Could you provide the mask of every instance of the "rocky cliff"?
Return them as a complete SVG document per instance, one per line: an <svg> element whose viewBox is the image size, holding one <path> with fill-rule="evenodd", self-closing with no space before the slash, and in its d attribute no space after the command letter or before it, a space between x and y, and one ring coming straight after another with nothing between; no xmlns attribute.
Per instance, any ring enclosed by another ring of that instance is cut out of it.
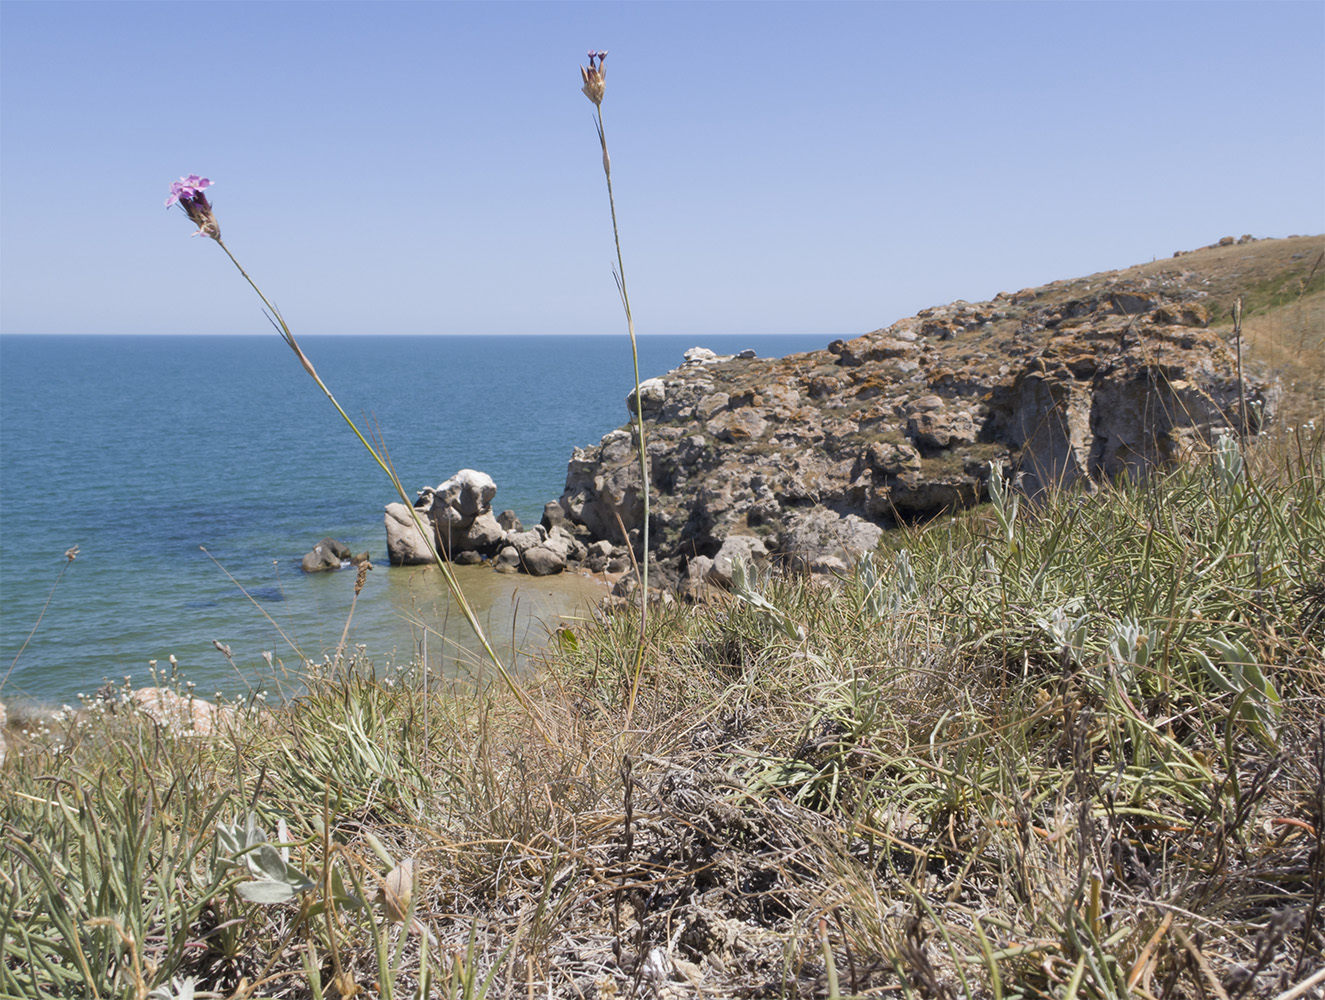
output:
<svg viewBox="0 0 1325 1000"><path fill-rule="evenodd" d="M680 368L640 386L652 490L650 545L663 583L684 584L721 572L733 555L822 571L844 570L891 525L965 507L984 499L990 464L995 462L1030 495L1057 484L1082 486L1171 464L1225 430L1255 432L1274 410L1270 383L1244 378L1245 404L1228 335L1209 329L1213 311L1223 315L1226 304L1202 262L1214 267L1218 246L1163 262L930 309L854 339L834 341L824 350L770 360L690 351ZM560 506L582 537L638 545L643 509L639 462L630 424L573 453ZM1288 259L1284 241L1242 239L1232 249L1244 262L1260 254Z"/></svg>

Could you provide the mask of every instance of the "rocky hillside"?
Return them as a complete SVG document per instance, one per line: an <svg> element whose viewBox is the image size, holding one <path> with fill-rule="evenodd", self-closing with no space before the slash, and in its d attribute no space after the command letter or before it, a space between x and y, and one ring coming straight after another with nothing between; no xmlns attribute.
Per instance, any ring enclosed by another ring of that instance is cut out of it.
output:
<svg viewBox="0 0 1325 1000"><path fill-rule="evenodd" d="M650 546L664 582L683 586L723 573L735 555L821 571L844 570L891 525L968 506L985 498L991 462L1033 496L1053 484L1081 484L1170 464L1229 429L1255 434L1274 412L1274 381L1246 372L1241 396L1229 314L1232 299L1320 283L1321 236L1258 241L1246 236L1155 263L929 309L863 336L778 360L717 356L700 348L688 352L682 367L641 386L653 499ZM643 511L639 464L630 424L575 450L558 510L550 504L549 530L563 513L581 539L638 544Z"/></svg>

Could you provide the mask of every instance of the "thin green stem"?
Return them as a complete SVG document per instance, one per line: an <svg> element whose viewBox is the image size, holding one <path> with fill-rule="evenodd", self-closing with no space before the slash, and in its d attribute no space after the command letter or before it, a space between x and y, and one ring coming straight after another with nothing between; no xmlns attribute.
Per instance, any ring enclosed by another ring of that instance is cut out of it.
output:
<svg viewBox="0 0 1325 1000"><path fill-rule="evenodd" d="M311 362L299 346L296 339L281 315L239 263L223 241L217 237L216 241L245 279L259 296L267 308L270 317L283 339L296 355L305 369L321 389L379 466L395 482L394 473L346 413L317 373Z"/></svg>
<svg viewBox="0 0 1325 1000"><path fill-rule="evenodd" d="M260 603L253 598L243 586L210 552L205 546L199 546L200 549L240 591L259 611L273 626L284 640L302 661L306 658L298 645L263 607Z"/></svg>
<svg viewBox="0 0 1325 1000"><path fill-rule="evenodd" d="M647 631L649 543L650 489L637 343L626 282L612 183L610 163L600 102L596 103L597 117L597 129L603 156L603 166L607 185L617 259L616 279L627 321L631 345L635 391L635 423L642 481L643 500L642 551L639 562L640 572L640 631L626 716L628 725L633 712L642 670Z"/></svg>
<svg viewBox="0 0 1325 1000"><path fill-rule="evenodd" d="M57 577L32 629L14 658L3 679L0 679L0 690L4 687L23 653L38 629L42 620L65 573L73 560L73 556L66 554L66 561ZM76 553L76 548L69 550Z"/></svg>
<svg viewBox="0 0 1325 1000"><path fill-rule="evenodd" d="M416 528L425 541L469 627L495 666L504 683L520 702L538 727L542 730L537 711L516 683L492 646L475 613L466 598L447 561L441 556L430 529L423 522L391 465L373 445L344 410L318 374L276 307L271 303L220 238L214 236L215 242L219 245L265 305L272 323L303 366L392 483L401 501L411 513Z"/></svg>

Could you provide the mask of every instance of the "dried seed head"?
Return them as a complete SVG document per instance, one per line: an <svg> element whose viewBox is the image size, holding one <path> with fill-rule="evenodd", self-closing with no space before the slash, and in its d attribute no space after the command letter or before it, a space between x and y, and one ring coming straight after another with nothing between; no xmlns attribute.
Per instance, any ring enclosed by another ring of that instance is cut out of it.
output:
<svg viewBox="0 0 1325 1000"><path fill-rule="evenodd" d="M605 72L604 61L608 53L604 51L589 50L588 55L590 65L587 69L582 66L581 71L583 84L582 91L596 106L600 106L605 92Z"/></svg>
<svg viewBox="0 0 1325 1000"><path fill-rule="evenodd" d="M408 915L413 887L413 859L403 859L386 877L376 896L376 902L382 905L387 919L394 923L403 922Z"/></svg>
<svg viewBox="0 0 1325 1000"><path fill-rule="evenodd" d="M79 553L79 548L77 545L65 551L65 555L66 559L71 562L76 558Z"/></svg>
<svg viewBox="0 0 1325 1000"><path fill-rule="evenodd" d="M361 592L366 582L367 574L373 567L370 561L365 558L358 565L357 573L354 588L354 594L356 598Z"/></svg>

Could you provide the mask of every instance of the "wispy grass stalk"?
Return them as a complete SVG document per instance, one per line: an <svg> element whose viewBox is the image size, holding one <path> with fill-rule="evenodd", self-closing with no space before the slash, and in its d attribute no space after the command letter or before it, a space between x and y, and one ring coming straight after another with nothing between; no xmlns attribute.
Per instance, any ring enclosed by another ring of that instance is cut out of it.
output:
<svg viewBox="0 0 1325 1000"><path fill-rule="evenodd" d="M38 629L43 618L65 573L78 554L79 549L76 545L65 552L66 563L62 567L32 628L0 682L0 690L2 690L16 666L19 659Z"/></svg>
<svg viewBox="0 0 1325 1000"><path fill-rule="evenodd" d="M456 603L474 635L498 671L503 681L521 703L532 710L532 706L493 647L446 560L440 552L430 529L426 528L379 441L376 447L343 408L317 371L279 311L243 267L222 239L212 208L204 192L213 183L209 180L192 175L173 184L166 206L177 203L199 228L195 235L206 235L218 244L263 303L269 321L363 446L386 475L403 503L410 511L416 528L424 539Z"/></svg>
<svg viewBox="0 0 1325 1000"><path fill-rule="evenodd" d="M305 662L307 658L293 636L289 635L285 630L224 566L219 562L205 546L198 547L257 609L272 625L277 632L300 660Z"/></svg>
<svg viewBox="0 0 1325 1000"><path fill-rule="evenodd" d="M605 92L605 59L608 52L591 50L588 54L590 67L581 67L583 92L595 106L597 132L602 153L602 161L607 187L617 261L614 276L625 314L631 344L634 380L634 415L641 474L643 509L643 523L641 529L641 553L638 561L640 585L640 616L639 637L628 700L626 717L628 724L632 715L641 677L647 633L650 499L650 489L637 340L626 281L612 181L610 157L606 140L602 109L602 102Z"/></svg>
<svg viewBox="0 0 1325 1000"><path fill-rule="evenodd" d="M356 577L351 605L340 640L336 649L335 663L340 664L345 649L351 624L357 604L357 600L366 582L367 574L373 567L371 562L366 558L357 566Z"/></svg>

